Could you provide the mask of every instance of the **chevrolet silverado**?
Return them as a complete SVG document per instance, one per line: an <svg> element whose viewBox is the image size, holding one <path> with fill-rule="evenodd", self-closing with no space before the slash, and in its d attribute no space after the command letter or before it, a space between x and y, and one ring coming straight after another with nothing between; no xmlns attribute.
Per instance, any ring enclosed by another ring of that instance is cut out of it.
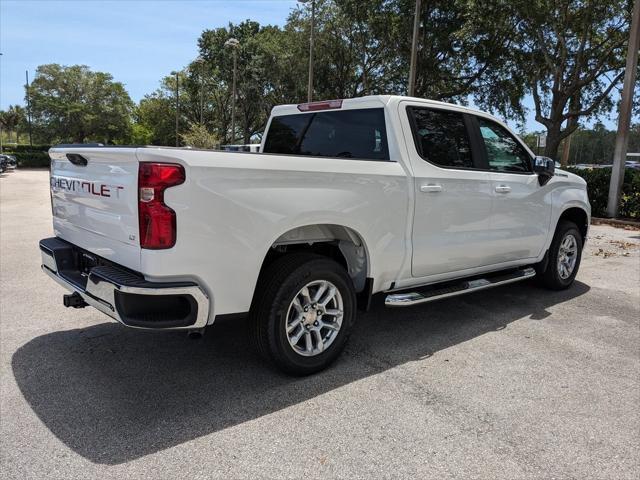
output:
<svg viewBox="0 0 640 480"><path fill-rule="evenodd" d="M585 182L575 175L556 169L552 160L537 156L504 124L486 113L451 104L399 96L371 96L274 107L258 153L230 152L162 147L59 146L51 149L51 195L54 237L41 240L42 270L71 292L63 297L66 307L92 306L131 328L200 331L222 317L247 317L256 349L287 373L308 374L324 368L339 355L352 329L358 308L367 309L374 294L384 294L387 307L405 307L535 277L550 289L569 288L577 274L591 216Z"/></svg>

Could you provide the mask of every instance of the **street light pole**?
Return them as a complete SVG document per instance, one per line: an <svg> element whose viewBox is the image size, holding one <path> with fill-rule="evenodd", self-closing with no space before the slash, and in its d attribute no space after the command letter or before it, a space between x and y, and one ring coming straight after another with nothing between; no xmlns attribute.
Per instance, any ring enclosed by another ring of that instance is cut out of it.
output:
<svg viewBox="0 0 640 480"><path fill-rule="evenodd" d="M235 143L236 134L235 123L236 116L235 112L236 96L237 69L237 52L234 47L233 54L233 73L232 96L232 143Z"/></svg>
<svg viewBox="0 0 640 480"><path fill-rule="evenodd" d="M33 147L32 136L32 119L31 115L30 96L30 87L28 74L28 70L25 71L26 81L26 88L27 110L27 114L29 134L29 142L31 147Z"/></svg>
<svg viewBox="0 0 640 480"><path fill-rule="evenodd" d="M414 96L415 92L416 69L417 63L417 52L419 36L419 32L421 9L421 0L416 0L414 18L413 34L412 43L408 87L407 91L409 96Z"/></svg>
<svg viewBox="0 0 640 480"><path fill-rule="evenodd" d="M307 101L312 103L313 93L313 86L314 64L314 51L315 29L315 0L299 0L300 3L311 3L311 18L310 27L309 50L308 82L307 95Z"/></svg>
<svg viewBox="0 0 640 480"><path fill-rule="evenodd" d="M312 102L313 92L313 83L314 51L315 22L315 0L311 0L311 20L310 43L309 63L308 84L308 93L307 91L308 102Z"/></svg>
<svg viewBox="0 0 640 480"><path fill-rule="evenodd" d="M640 47L640 0L635 0L633 9L628 49L618 122L614 153L614 161L610 183L607 210L607 216L613 218L618 215L622 186L624 178L627 148L631 117L632 104L638 61L638 51Z"/></svg>
<svg viewBox="0 0 640 480"><path fill-rule="evenodd" d="M176 112L175 123L176 147L179 147L179 106L180 108L179 101L179 72L175 72L176 80L176 93L175 91L176 98Z"/></svg>
<svg viewBox="0 0 640 480"><path fill-rule="evenodd" d="M231 38L226 41L224 45L233 49L233 69L232 92L232 116L231 120L232 124L231 130L232 136L231 141L232 145L235 141L236 136L235 125L235 114L236 92L237 65L237 49L239 45L239 41L235 38Z"/></svg>

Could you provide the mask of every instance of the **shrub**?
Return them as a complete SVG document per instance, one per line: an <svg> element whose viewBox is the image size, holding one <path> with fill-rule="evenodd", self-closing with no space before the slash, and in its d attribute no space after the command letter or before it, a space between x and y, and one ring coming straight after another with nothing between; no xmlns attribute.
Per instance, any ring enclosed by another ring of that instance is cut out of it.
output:
<svg viewBox="0 0 640 480"><path fill-rule="evenodd" d="M209 132L204 125L196 123L192 123L186 133L181 135L183 142L190 147L204 149L214 149L218 146L220 142L218 138L215 134Z"/></svg>
<svg viewBox="0 0 640 480"><path fill-rule="evenodd" d="M16 152L12 154L16 157L17 163L18 168L49 168L50 164L50 159L48 153L41 151L28 151L24 152Z"/></svg>
<svg viewBox="0 0 640 480"><path fill-rule="evenodd" d="M20 144L22 145L10 145L4 147L4 153L11 154L21 153L26 152L31 152L35 151L40 152L47 152L52 145L45 144L37 145L29 146L31 145Z"/></svg>
<svg viewBox="0 0 640 480"><path fill-rule="evenodd" d="M586 170L570 169L568 170L582 177L587 183L587 187L592 210L593 217L605 217L608 202L609 186L612 171L611 168L603 168ZM621 202L619 210L619 216L635 219L640 219L640 171L626 168L622 189L622 193Z"/></svg>

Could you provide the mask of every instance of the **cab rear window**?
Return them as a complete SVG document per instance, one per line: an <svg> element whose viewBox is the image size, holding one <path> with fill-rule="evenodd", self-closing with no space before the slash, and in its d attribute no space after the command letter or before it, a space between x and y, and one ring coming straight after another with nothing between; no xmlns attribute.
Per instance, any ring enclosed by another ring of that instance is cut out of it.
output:
<svg viewBox="0 0 640 480"><path fill-rule="evenodd" d="M375 160L389 160L384 112L382 108L333 111L278 116L272 118L265 142L264 153L272 153L324 157L330 157Z"/></svg>

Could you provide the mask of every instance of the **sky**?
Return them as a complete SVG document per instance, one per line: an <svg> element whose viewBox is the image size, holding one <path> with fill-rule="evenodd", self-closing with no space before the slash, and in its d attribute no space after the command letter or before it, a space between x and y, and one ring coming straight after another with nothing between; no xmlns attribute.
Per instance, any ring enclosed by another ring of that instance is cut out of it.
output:
<svg viewBox="0 0 640 480"><path fill-rule="evenodd" d="M172 71L184 67L198 55L197 41L202 31L249 19L265 24L284 25L287 17L296 4L296 0L229 0L225 1L205 0L124 0L116 1L80 0L55 1L0 0L0 109L5 109L12 104L24 104L25 71L33 78L37 65L49 63L58 63L64 65L84 64L94 70L111 73L115 80L123 83L134 101L139 101L142 97L158 88L160 79ZM530 112L525 126L526 131L538 131L543 129ZM615 129L614 119L604 119L608 128ZM532 111L532 99L526 98L525 105ZM514 128L518 127L512 122L508 122Z"/></svg>

